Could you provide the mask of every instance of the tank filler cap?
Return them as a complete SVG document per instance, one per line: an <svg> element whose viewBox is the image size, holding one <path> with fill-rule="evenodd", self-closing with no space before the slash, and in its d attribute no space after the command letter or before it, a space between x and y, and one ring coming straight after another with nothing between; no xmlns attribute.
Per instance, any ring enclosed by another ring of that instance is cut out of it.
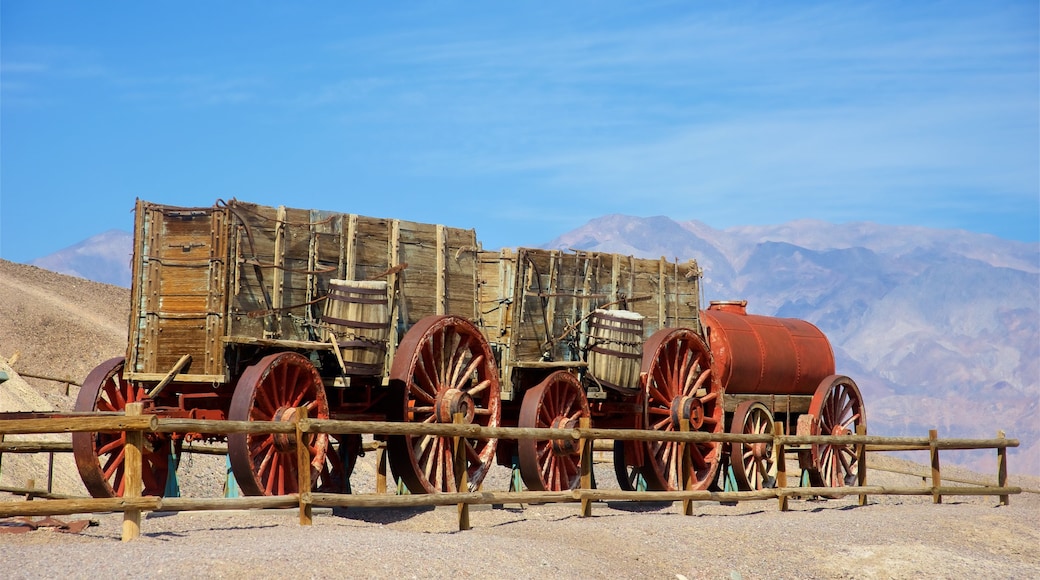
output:
<svg viewBox="0 0 1040 580"><path fill-rule="evenodd" d="M709 310L727 312L742 315L746 315L747 300L733 300L731 301L711 301L709 305Z"/></svg>

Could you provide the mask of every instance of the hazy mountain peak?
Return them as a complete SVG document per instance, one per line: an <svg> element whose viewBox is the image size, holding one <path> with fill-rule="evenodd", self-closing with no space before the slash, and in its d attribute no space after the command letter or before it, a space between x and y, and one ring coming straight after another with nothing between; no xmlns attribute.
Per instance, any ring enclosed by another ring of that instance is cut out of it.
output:
<svg viewBox="0 0 1040 580"><path fill-rule="evenodd" d="M122 230L112 229L87 239L77 244L35 260L30 264L56 272L128 288L131 280L130 260L132 253L133 237L131 233Z"/></svg>

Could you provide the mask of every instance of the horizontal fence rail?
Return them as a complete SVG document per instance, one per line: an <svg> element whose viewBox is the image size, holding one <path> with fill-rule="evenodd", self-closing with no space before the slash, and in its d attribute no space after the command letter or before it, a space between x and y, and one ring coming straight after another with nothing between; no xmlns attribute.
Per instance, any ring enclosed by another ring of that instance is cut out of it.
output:
<svg viewBox="0 0 1040 580"><path fill-rule="evenodd" d="M105 512L124 512L123 541L139 536L141 512L203 510L299 508L301 525L311 524L311 507L418 507L458 505L460 530L469 529L469 504L580 503L580 516L590 516L592 501L683 502L684 514L692 514L692 501L732 502L775 499L785 511L788 498L859 496L861 505L865 505L867 495L931 496L936 504L945 495L1000 496L1000 504L1007 505L1009 495L1021 493L1021 488L1007 485L1006 448L1019 446L1018 440L1001 437L990 439L938 439L934 430L926 437L886 437L862 435L784 436L778 427L773 434L743 434L690 432L686 423L681 430L669 432L641 430L591 428L587 419L574 429L487 427L460 422L439 424L308 419L302 407L294 422L227 421L167 418L141 414L141 404L127 404L126 414L79 414L73 416L0 419L0 452L68 452L68 442L3 442L3 435L87 432L127 432L125 486L128 491L141 489L141 450L144 432L227 434L290 434L296 438L300 466L298 489L311 490L310 457L302 438L313 433L430 436L452 438L452 453L465 453L461 438L504 439L574 440L581 445L581 476L579 489L557 492L507 491L474 491L420 495L301 493L272 497L194 498L132 497L132 492L121 498L65 498L30 501L0 502L0 517L56 515ZM663 441L680 443L682 456L688 456L687 446L696 443L773 443L782 458L786 450L814 444L838 444L856 447L860 460L858 485L843 487L787 487L786 460L777 461L777 487L752 491L677 490L673 491L632 491L591 489L592 454L597 440ZM932 486L900 487L866 485L866 451L927 450L931 455ZM998 456L997 485L942 486L937 452L972 449L996 449ZM467 489L465 469L456 475L456 489Z"/></svg>

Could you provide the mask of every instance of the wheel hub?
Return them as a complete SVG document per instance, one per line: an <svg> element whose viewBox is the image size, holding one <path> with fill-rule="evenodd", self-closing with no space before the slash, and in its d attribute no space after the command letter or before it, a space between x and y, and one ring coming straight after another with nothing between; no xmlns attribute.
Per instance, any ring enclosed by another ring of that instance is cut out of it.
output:
<svg viewBox="0 0 1040 580"><path fill-rule="evenodd" d="M681 419L688 419L691 430L698 430L702 427L704 420L704 409L700 400L695 397L689 396L679 396L673 399L670 407L672 426L674 430L681 430Z"/></svg>
<svg viewBox="0 0 1040 580"><path fill-rule="evenodd" d="M295 452L297 448L295 434L289 433L277 433L273 435L275 448L280 452ZM296 407L281 407L273 414L272 421L292 423L297 420L298 410ZM311 445L316 435L312 434L304 435L307 445Z"/></svg>
<svg viewBox="0 0 1040 580"><path fill-rule="evenodd" d="M558 456L568 456L578 454L578 449L577 442L572 439L555 439L551 441L551 448L553 453ZM578 419L570 419L561 416L555 418L551 423L550 428L557 429L575 429L578 425Z"/></svg>
<svg viewBox="0 0 1040 580"><path fill-rule="evenodd" d="M749 445L755 459L762 460L767 459L771 453L770 444L762 442L763 443L756 443Z"/></svg>
<svg viewBox="0 0 1040 580"><path fill-rule="evenodd" d="M437 422L442 423L453 423L455 414L460 413L464 416L464 422L468 424L473 422L475 415L476 405L471 395L458 389L452 388L441 391L437 396L435 403L435 414Z"/></svg>

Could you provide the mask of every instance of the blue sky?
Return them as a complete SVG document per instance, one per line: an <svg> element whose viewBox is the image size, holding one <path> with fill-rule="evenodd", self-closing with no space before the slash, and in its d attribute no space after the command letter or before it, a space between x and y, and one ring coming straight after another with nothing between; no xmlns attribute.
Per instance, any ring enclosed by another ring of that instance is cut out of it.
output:
<svg viewBox="0 0 1040 580"><path fill-rule="evenodd" d="M183 2L70 2L3 0L0 11L0 258L25 263L113 228L131 230L134 198L176 205L211 205L218 197L476 228L486 248L541 244L602 214L667 215L679 221L696 219L718 228L811 218L964 229L1035 243L1040 237L1040 57L1037 2L803 2L773 3L621 2L513 3Z"/></svg>

